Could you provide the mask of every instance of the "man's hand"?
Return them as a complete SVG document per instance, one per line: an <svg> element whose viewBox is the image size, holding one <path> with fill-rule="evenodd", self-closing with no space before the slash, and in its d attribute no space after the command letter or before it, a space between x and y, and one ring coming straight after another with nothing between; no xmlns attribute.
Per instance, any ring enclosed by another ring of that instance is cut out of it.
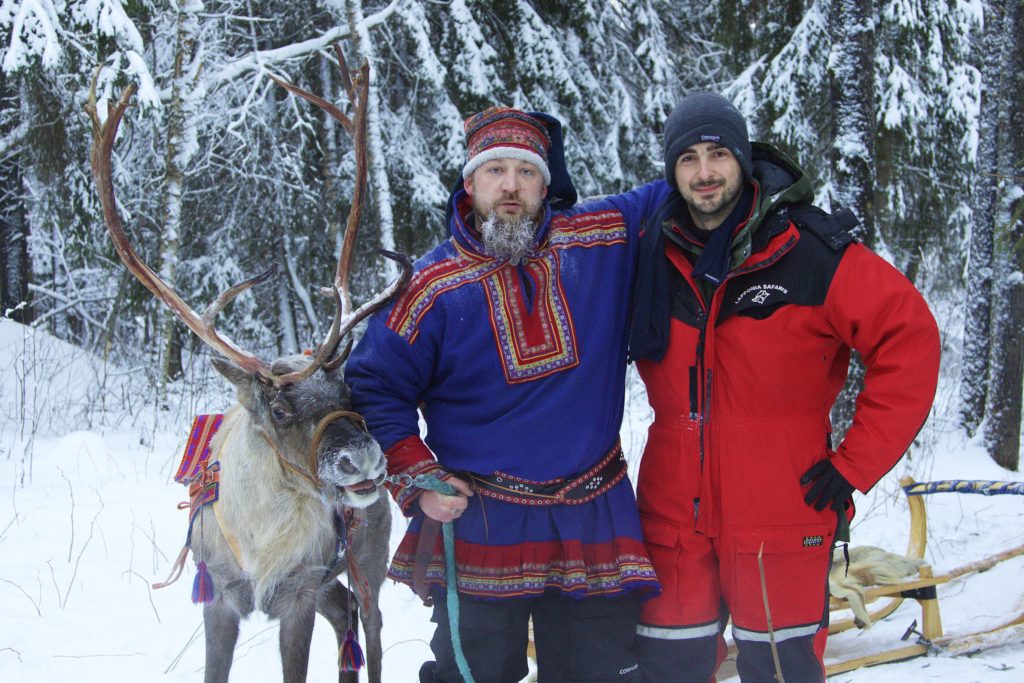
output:
<svg viewBox="0 0 1024 683"><path fill-rule="evenodd" d="M805 503L813 505L816 510L823 510L827 506L831 506L834 510L843 511L846 502L850 500L855 489L835 467L829 458L816 463L804 473L800 481L802 486L812 484L805 497Z"/></svg>
<svg viewBox="0 0 1024 683"><path fill-rule="evenodd" d="M418 500L420 508L426 516L439 522L446 523L457 519L468 506L468 497L474 495L469 484L455 476L451 476L444 480L459 492L454 495L446 495L437 491L427 490L422 492Z"/></svg>

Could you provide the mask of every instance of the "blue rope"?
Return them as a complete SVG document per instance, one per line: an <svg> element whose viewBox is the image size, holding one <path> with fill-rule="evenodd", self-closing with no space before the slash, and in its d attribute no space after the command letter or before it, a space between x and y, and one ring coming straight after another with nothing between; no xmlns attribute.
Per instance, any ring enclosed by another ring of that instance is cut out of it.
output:
<svg viewBox="0 0 1024 683"><path fill-rule="evenodd" d="M916 483L903 487L907 496L947 492L982 494L988 496L1006 494L1024 495L1024 482L961 480L943 480L939 481Z"/></svg>
<svg viewBox="0 0 1024 683"><path fill-rule="evenodd" d="M457 590L457 579L454 541L454 526L452 522L442 523L443 539L445 558L447 592L446 601L449 618L452 643L455 660L465 683L475 683L463 650L459 625L460 617ZM422 474L415 477L407 475L397 475L386 478L390 483L405 486L412 486L426 490L433 490L445 495L455 495L459 492L450 484L431 474Z"/></svg>

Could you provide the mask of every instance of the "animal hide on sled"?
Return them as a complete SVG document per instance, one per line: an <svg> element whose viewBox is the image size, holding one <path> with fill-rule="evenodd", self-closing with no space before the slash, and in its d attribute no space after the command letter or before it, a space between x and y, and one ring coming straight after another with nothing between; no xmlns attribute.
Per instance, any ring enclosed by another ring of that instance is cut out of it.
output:
<svg viewBox="0 0 1024 683"><path fill-rule="evenodd" d="M910 558L871 546L849 547L849 563L848 567L842 548L834 549L832 568L829 575L830 594L834 597L847 600L855 616L855 622L859 628L866 629L873 624L865 604L865 591L872 586L897 584L917 576L919 567L925 564L925 560Z"/></svg>

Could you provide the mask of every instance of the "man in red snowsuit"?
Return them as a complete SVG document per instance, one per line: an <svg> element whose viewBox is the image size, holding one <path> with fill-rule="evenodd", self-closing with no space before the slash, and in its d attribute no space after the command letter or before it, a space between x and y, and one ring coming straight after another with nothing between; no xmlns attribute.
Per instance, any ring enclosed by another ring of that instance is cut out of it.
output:
<svg viewBox="0 0 1024 683"><path fill-rule="evenodd" d="M662 595L645 603L638 632L641 667L648 682L711 681L720 659L724 620L730 615L739 652L737 663L743 683L776 681L770 641L773 636L786 683L823 682L831 547L852 516L851 495L855 489L865 492L893 467L911 443L928 415L936 386L940 352L937 327L924 299L902 274L850 236L843 221L811 206L811 184L795 164L770 146L749 142L744 118L726 99L702 92L685 97L668 119L665 130L666 178L675 191L644 232L629 349L644 380L655 415L639 473L638 498L646 544L662 586ZM829 411L846 377L851 348L861 353L867 371L851 428L833 451ZM772 628L766 618L759 563L763 564Z"/></svg>

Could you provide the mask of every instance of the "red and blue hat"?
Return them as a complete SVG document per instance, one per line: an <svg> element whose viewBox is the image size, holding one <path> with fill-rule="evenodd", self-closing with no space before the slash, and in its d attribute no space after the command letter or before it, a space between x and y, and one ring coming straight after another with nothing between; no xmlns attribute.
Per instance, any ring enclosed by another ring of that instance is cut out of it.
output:
<svg viewBox="0 0 1024 683"><path fill-rule="evenodd" d="M493 159L508 158L526 161L536 166L544 178L546 186L551 184L551 173L548 166L548 159L551 146L551 139L545 122L520 110L504 107L491 107L466 119L464 125L467 142L467 160L462 173L463 179L467 179L479 166Z"/></svg>

